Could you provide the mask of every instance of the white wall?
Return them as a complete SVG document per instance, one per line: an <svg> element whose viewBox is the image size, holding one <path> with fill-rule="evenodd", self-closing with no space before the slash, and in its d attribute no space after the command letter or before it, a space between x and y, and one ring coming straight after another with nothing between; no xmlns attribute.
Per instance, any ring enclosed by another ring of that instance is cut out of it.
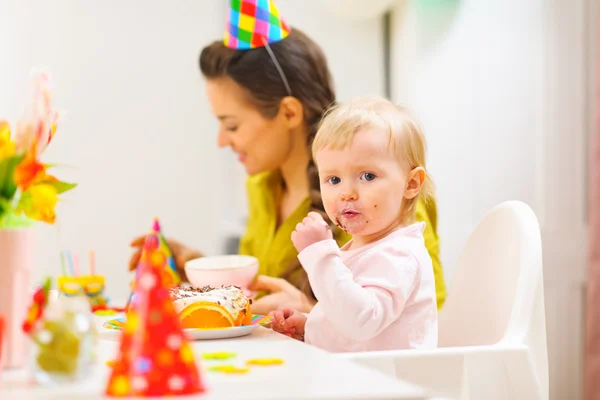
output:
<svg viewBox="0 0 600 400"><path fill-rule="evenodd" d="M543 237L547 325L550 366L551 397L557 399L577 399L580 394L582 338L582 304L585 273L586 138L592 125L588 100L593 92L591 75L594 46L589 43L594 0L563 1L559 0L406 0L398 2L394 10L393 57L393 94L396 100L406 103L417 112L425 128L430 147L430 168L437 183L442 257L449 285L457 258L468 236L487 211L500 202L513 199L525 201L533 208L540 222Z"/></svg>
<svg viewBox="0 0 600 400"><path fill-rule="evenodd" d="M408 2L400 5L394 16L393 94L396 100L408 104L422 121L428 137L430 168L438 189L441 244L446 273L450 282L453 267L466 238L486 212L499 202L510 199L520 199L531 205L540 216L543 212L542 200L537 193L543 152L535 151L542 138L543 126L541 104L544 94L541 80L543 64L541 1L498 1L464 0L443 2Z"/></svg>
<svg viewBox="0 0 600 400"><path fill-rule="evenodd" d="M166 234L180 239L210 254L221 252L224 237L231 232L240 233L239 221L246 212L242 170L228 151L219 151L216 145L216 122L210 114L197 61L200 49L213 40L220 39L224 31L226 0L213 0L168 2L156 0L85 2L77 0L1 0L0 8L0 116L15 121L19 114L30 68L44 64L51 69L56 83L55 106L68 112L44 160L75 166L55 171L58 176L79 182L80 186L66 196L60 207L57 227L39 226L35 280L46 274L59 274L59 249L64 248L85 252L90 248L96 249L99 273L106 274L108 295L122 299L127 292L130 275L125 272L130 252L128 244L133 237L150 229L153 215L159 216ZM330 18L327 13L320 13L319 0L277 1L283 16L292 25L298 25L322 45L330 60L340 97L383 91L381 50L379 44L380 29L378 20L355 23ZM359 67L351 53L359 54L366 64Z"/></svg>

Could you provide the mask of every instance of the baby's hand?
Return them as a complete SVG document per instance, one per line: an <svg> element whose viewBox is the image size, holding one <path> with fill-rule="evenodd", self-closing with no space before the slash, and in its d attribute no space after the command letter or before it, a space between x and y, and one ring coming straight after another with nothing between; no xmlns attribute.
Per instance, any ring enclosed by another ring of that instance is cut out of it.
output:
<svg viewBox="0 0 600 400"><path fill-rule="evenodd" d="M317 242L334 238L331 230L323 218L317 212L310 212L301 223L297 224L295 231L292 232L291 239L298 252L300 252L309 246Z"/></svg>
<svg viewBox="0 0 600 400"><path fill-rule="evenodd" d="M307 318L304 314L296 310L288 308L284 308L268 313L273 319L270 327L275 331L304 342L304 330Z"/></svg>

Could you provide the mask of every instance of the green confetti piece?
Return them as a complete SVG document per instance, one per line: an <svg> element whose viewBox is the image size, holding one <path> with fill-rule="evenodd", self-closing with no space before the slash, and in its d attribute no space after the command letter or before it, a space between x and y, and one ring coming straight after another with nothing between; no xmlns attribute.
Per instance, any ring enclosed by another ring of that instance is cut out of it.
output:
<svg viewBox="0 0 600 400"><path fill-rule="evenodd" d="M236 357L238 353L228 352L214 352L212 353L206 353L202 354L203 359L208 360L225 360Z"/></svg>

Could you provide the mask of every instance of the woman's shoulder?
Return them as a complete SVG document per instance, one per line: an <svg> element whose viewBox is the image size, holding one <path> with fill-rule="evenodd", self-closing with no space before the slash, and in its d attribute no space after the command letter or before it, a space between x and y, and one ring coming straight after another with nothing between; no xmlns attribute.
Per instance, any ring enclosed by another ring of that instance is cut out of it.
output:
<svg viewBox="0 0 600 400"><path fill-rule="evenodd" d="M433 232L437 232L437 206L435 198L433 197L427 199L419 199L416 206L416 220L421 222L425 222L428 228L432 228Z"/></svg>

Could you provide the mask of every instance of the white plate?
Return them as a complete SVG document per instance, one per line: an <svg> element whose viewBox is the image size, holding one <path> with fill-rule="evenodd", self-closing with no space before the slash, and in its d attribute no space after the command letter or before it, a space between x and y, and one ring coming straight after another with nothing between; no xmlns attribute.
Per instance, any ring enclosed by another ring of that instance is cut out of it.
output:
<svg viewBox="0 0 600 400"><path fill-rule="evenodd" d="M249 326L244 326L221 329L185 329L183 330L190 340L207 340L231 338L246 336L252 334L260 325L247 325ZM120 340L121 330L110 329L102 327L100 330L100 339L107 340Z"/></svg>
<svg viewBox="0 0 600 400"><path fill-rule="evenodd" d="M221 339L239 337L249 335L257 329L260 325L250 325L246 326L234 327L222 329L184 329L184 333L192 340L202 340Z"/></svg>

